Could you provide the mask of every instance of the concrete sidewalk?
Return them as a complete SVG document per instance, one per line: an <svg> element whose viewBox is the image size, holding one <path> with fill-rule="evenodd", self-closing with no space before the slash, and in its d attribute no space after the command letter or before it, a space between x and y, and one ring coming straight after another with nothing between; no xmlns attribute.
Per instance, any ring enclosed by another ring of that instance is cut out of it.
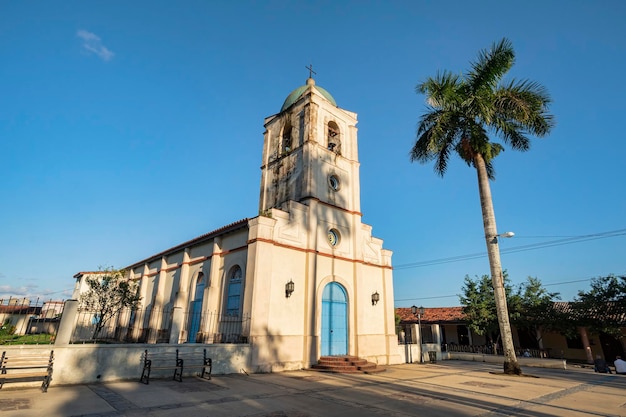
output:
<svg viewBox="0 0 626 417"><path fill-rule="evenodd" d="M588 369L559 369L523 368L528 377L517 377L489 373L501 371L501 366L476 362L446 361L441 363L421 365L413 364L390 366L386 372L373 375L342 375L302 371L268 374L215 375L211 381L189 377L181 383L168 380L153 380L148 386L135 381L57 387L53 383L46 394L35 388L11 389L8 383L0 392L0 416L5 417L53 417L82 416L95 417L146 416L161 417L182 415L186 417L203 416L307 417L312 416L508 416L626 416L626 376L597 374Z"/></svg>

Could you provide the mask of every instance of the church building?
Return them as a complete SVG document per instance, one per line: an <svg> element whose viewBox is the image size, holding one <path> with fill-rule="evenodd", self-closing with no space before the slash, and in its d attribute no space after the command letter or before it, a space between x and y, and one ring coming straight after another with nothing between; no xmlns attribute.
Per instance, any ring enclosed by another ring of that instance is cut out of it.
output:
<svg viewBox="0 0 626 417"><path fill-rule="evenodd" d="M128 278L139 282L142 306L134 322L153 329L168 328L167 341L171 343L248 343L250 347L249 367L254 373L308 368L322 356L353 355L381 365L402 362L395 332L391 251L384 249L382 240L372 236L372 226L362 223L356 113L338 107L333 97L310 77L306 83L288 95L279 112L265 119L258 216L238 221L147 258L127 267ZM168 317L145 311L181 311ZM220 331L234 324L239 331Z"/></svg>

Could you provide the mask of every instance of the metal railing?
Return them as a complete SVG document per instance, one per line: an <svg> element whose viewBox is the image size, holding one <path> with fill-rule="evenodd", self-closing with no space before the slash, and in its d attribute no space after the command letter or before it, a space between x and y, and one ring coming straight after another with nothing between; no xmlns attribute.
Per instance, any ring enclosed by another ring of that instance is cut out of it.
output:
<svg viewBox="0 0 626 417"><path fill-rule="evenodd" d="M215 312L182 312L176 322L173 308L158 309L149 307L144 309L123 309L105 323L102 322L98 312L84 309L79 310L75 327L71 339L71 343L192 343L248 343L248 338L250 327L250 316L246 314L238 316L219 314ZM176 334L171 333L176 328Z"/></svg>
<svg viewBox="0 0 626 417"><path fill-rule="evenodd" d="M0 299L0 344L6 345L33 344L49 344L53 343L57 333L64 306L64 301L43 300L37 299L33 301L27 298L15 298L11 297L7 299Z"/></svg>
<svg viewBox="0 0 626 417"><path fill-rule="evenodd" d="M461 345L453 343L448 344L442 344L442 351L455 352L498 355L504 355L502 348L498 346L494 348L494 345ZM517 358L518 357L549 358L550 356L550 349L520 348L515 348Z"/></svg>

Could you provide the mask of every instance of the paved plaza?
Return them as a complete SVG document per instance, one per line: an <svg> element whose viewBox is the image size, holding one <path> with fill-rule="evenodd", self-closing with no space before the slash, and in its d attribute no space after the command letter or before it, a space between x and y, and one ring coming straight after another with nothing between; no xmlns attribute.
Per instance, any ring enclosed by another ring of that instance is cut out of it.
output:
<svg viewBox="0 0 626 417"><path fill-rule="evenodd" d="M53 382L46 394L35 388L16 389L7 384L0 392L0 416L5 417L61 417L74 416L97 417L137 416L154 417L179 416L191 417L208 416L290 417L407 416L531 416L536 417L559 416L626 416L626 376L594 373L591 369L572 368L565 370L524 367L525 377L501 375L501 366L476 362L446 361L435 364L410 364L390 366L385 373L370 375L327 374L305 371L265 374L214 375L211 381L188 376L182 383L168 380L154 380L148 385L133 381L67 386L55 386Z"/></svg>

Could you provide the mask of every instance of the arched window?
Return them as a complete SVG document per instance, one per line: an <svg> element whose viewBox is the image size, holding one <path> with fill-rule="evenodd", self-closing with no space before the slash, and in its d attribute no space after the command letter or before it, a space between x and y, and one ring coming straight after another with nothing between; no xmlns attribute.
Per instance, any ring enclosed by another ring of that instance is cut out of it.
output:
<svg viewBox="0 0 626 417"><path fill-rule="evenodd" d="M188 326L189 331L188 334L188 342L193 343L197 342L198 333L200 330L202 321L202 312L203 300L205 285L204 272L199 272L197 276L193 293L193 299L191 303Z"/></svg>
<svg viewBox="0 0 626 417"><path fill-rule="evenodd" d="M227 299L226 314L230 316L239 316L240 314L241 293L242 281L242 269L238 266L233 266L228 275L228 281L227 286L228 290L227 295Z"/></svg>
<svg viewBox="0 0 626 417"><path fill-rule="evenodd" d="M194 301L202 300L205 286L204 274L203 272L199 272L197 277L194 294Z"/></svg>
<svg viewBox="0 0 626 417"><path fill-rule="evenodd" d="M284 127L282 137L282 152L286 154L286 153L290 153L293 149L292 126L288 124Z"/></svg>
<svg viewBox="0 0 626 417"><path fill-rule="evenodd" d="M332 151L341 156L341 148L340 131L338 125L333 121L328 122L327 144L327 148Z"/></svg>

